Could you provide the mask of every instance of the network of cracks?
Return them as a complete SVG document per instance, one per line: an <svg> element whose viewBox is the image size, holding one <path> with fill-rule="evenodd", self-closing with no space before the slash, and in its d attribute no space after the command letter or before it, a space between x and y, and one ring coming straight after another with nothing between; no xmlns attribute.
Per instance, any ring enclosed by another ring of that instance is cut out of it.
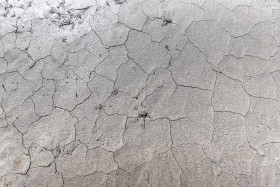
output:
<svg viewBox="0 0 280 187"><path fill-rule="evenodd" d="M33 0L29 1L11 0L0 0L0 182L0 186L30 187L47 186L57 187L62 186L94 187L101 186L158 186L162 187L189 186L202 187L231 186L280 186L280 180L280 34L280 3L276 1L257 0L77 0Z"/></svg>

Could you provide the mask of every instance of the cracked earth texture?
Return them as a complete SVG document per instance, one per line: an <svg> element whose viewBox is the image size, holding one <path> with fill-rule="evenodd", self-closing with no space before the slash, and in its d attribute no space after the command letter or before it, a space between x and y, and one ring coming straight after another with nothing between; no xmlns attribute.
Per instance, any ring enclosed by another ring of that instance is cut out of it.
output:
<svg viewBox="0 0 280 187"><path fill-rule="evenodd" d="M0 187L85 187L138 186L179 187L190 186L198 187L237 186L280 186L280 2L272 0L64 0L0 0Z"/></svg>

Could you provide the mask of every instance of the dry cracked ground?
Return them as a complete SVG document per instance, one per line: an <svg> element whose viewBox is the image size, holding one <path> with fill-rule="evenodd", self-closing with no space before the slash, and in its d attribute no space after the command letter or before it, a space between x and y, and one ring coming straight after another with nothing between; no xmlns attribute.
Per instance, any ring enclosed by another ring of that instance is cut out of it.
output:
<svg viewBox="0 0 280 187"><path fill-rule="evenodd" d="M30 0L0 0L0 186L27 187L67 187L156 186L161 187L192 186L196 187L241 186L280 186L280 2L274 0L75 0Z"/></svg>

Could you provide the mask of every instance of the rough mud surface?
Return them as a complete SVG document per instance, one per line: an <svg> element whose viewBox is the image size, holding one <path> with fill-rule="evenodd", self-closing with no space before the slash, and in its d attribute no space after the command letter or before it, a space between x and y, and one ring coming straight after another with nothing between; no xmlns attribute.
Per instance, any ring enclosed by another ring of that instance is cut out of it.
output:
<svg viewBox="0 0 280 187"><path fill-rule="evenodd" d="M280 6L280 2L272 0L63 0L0 0L0 186L29 187L50 187L145 186L173 187L180 186L208 187L227 186L280 186L280 180Z"/></svg>

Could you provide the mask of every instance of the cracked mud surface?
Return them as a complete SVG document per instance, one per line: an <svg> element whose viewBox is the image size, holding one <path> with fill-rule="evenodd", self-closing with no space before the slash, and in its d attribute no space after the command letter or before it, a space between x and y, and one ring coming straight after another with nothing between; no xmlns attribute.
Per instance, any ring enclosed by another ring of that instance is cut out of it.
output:
<svg viewBox="0 0 280 187"><path fill-rule="evenodd" d="M0 0L0 186L18 187L47 186L55 187L144 186L174 187L179 186L209 187L224 186L280 186L280 3L273 0L97 0L46 0Z"/></svg>

